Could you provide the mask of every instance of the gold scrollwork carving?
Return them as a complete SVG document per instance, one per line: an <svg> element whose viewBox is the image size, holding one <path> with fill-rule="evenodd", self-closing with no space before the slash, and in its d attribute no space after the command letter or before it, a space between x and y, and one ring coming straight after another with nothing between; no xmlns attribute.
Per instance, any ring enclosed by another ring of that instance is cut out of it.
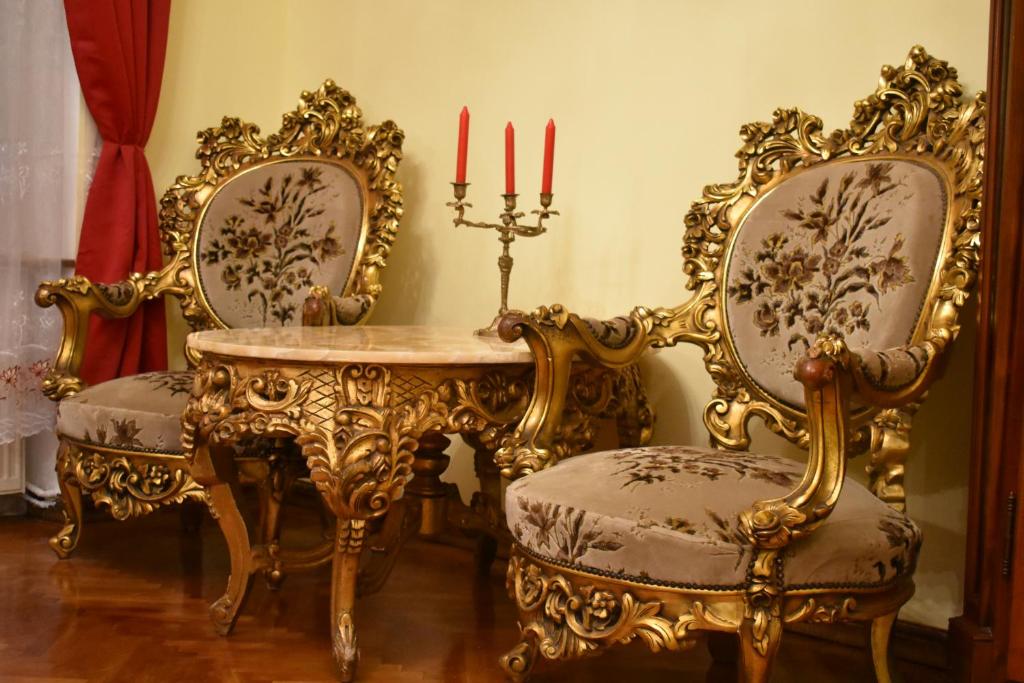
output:
<svg viewBox="0 0 1024 683"><path fill-rule="evenodd" d="M667 602L657 599L645 600L613 582L561 572L551 567L544 566L516 552L510 559L507 577L507 587L521 614L522 642L501 660L502 667L515 681L526 677L537 652L549 659L574 658L592 654L604 648L638 639L653 651L690 649L696 642L694 630L737 630L736 621L714 613L710 606L698 599L680 602L667 612Z"/></svg>
<svg viewBox="0 0 1024 683"><path fill-rule="evenodd" d="M803 622L833 624L839 623L851 620L857 608L857 600L853 597L828 598L822 599L811 597L795 610L785 615L784 619L786 624Z"/></svg>
<svg viewBox="0 0 1024 683"><path fill-rule="evenodd" d="M143 461L135 456L117 455L74 443L60 453L57 465L58 476L65 479L70 478L72 483L91 496L95 503L108 505L114 518L122 520L147 514L162 505L182 502L187 499L204 500L203 490L189 475L183 461L176 457Z"/></svg>
<svg viewBox="0 0 1024 683"><path fill-rule="evenodd" d="M162 505L180 503L186 500L206 501L205 491L190 476L183 460L176 456L124 452L62 440L56 463L58 481L62 491L64 526L48 543L61 559L68 557L77 545L82 523L81 494L88 494L96 504L108 506L116 519L123 520L148 514Z"/></svg>
<svg viewBox="0 0 1024 683"><path fill-rule="evenodd" d="M904 465L910 449L910 432L912 416L917 405L911 404L901 409L888 409L875 416L870 426L870 460L866 468L869 479L869 487L876 496L897 510L906 511L906 498L904 484Z"/></svg>

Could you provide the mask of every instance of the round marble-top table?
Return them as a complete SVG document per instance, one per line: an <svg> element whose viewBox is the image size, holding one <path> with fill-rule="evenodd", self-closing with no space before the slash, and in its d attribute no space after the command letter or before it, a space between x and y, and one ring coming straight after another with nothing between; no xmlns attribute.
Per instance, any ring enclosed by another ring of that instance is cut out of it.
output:
<svg viewBox="0 0 1024 683"><path fill-rule="evenodd" d="M216 330L193 333L188 337L188 345L195 351L239 357L272 358L306 362L361 362L420 365L529 364L533 362L530 351L522 340L507 344L496 337L475 335L467 328L419 326L336 326L332 327L300 327Z"/></svg>
<svg viewBox="0 0 1024 683"><path fill-rule="evenodd" d="M225 594L211 606L211 617L222 635L231 631L255 573L262 571L279 578L286 571L333 562L331 625L334 657L344 680L353 680L358 653L354 609L358 580L360 595L381 586L413 518L420 533L437 533L445 520L445 499L451 496L439 478L448 463L446 434L460 434L475 450L482 491L473 502L478 512L500 517L500 484L492 453L524 414L533 386L533 359L525 344L474 335L470 329L409 326L363 326L359 327L303 327L202 331L188 336L189 353L199 357L193 391L183 416L183 444L192 477L208 491L208 501L229 546L232 569ZM316 489L337 520L333 541L318 549L290 552L273 544L252 543L231 487L237 480L235 451L255 439L294 438ZM614 370L581 366L575 372L566 412L566 450L576 452L592 444L595 418L617 418L622 446L649 436L649 411L636 367ZM403 515L408 499L419 503L415 515Z"/></svg>

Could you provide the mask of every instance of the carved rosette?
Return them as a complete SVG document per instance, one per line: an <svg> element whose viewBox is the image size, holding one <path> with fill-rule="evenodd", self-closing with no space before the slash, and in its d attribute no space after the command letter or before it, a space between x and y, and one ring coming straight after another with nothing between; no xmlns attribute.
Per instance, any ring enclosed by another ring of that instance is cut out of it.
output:
<svg viewBox="0 0 1024 683"><path fill-rule="evenodd" d="M59 453L56 468L59 479L90 495L96 504L108 505L114 518L122 520L147 514L162 505L180 503L188 499L205 501L205 491L189 476L184 460L172 456L165 458L143 454L128 456L109 453L100 448L93 449L81 444L69 443Z"/></svg>

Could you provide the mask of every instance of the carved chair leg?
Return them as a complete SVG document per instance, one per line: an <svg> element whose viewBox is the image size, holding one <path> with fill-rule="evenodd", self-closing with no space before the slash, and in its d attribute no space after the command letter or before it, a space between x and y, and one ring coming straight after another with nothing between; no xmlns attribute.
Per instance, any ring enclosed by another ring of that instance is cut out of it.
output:
<svg viewBox="0 0 1024 683"><path fill-rule="evenodd" d="M889 667L889 642L892 629L898 614L898 610L873 620L871 626L871 644L872 656L877 683L892 683Z"/></svg>
<svg viewBox="0 0 1024 683"><path fill-rule="evenodd" d="M193 460L189 468L195 481L206 488L211 513L217 520L229 549L231 569L225 594L210 606L210 616L219 635L227 635L233 628L252 583L253 574L256 568L247 528L238 506L232 484L237 484L237 471L234 461L234 454L230 449L222 448L212 449L204 439L196 438Z"/></svg>
<svg viewBox="0 0 1024 683"><path fill-rule="evenodd" d="M333 564L331 611L332 615L332 635L333 655L343 683L349 683L354 680L359 658L358 641L354 619L354 609L356 599L360 557L366 532L366 521L339 518L337 522L335 553Z"/></svg>
<svg viewBox="0 0 1024 683"><path fill-rule="evenodd" d="M526 681L537 658L539 647L536 634L531 631L522 632L521 640L518 644L499 659L499 664L509 679L515 683Z"/></svg>
<svg viewBox="0 0 1024 683"><path fill-rule="evenodd" d="M762 653L757 646L753 632L754 621L748 619L743 622L740 632L739 650L741 666L739 670L739 683L768 683L770 679L775 657L781 641L782 631L782 624L779 618L771 618L768 623Z"/></svg>
<svg viewBox="0 0 1024 683"><path fill-rule="evenodd" d="M63 516L64 526L56 535L49 539L49 545L60 559L67 559L75 548L80 537L82 521L82 492L72 471L73 447L61 441L58 453L56 468L63 507Z"/></svg>

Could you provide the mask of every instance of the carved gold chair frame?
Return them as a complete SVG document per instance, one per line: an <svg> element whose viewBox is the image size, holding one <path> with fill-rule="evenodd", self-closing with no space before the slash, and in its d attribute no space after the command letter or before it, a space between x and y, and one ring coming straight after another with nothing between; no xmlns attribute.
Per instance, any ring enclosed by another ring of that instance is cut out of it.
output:
<svg viewBox="0 0 1024 683"><path fill-rule="evenodd" d="M975 282L978 265L985 117L985 94L963 100L956 70L916 45L902 67L884 66L876 92L855 103L851 126L823 135L821 119L797 109L777 109L771 121L742 126L738 180L709 186L686 215L682 254L691 300L674 308L636 308L619 323L629 326L624 339L612 345L595 335L595 324L557 305L503 318L499 329L506 340L524 337L535 354L537 387L522 423L495 456L504 476L515 479L555 464L560 453L548 447L557 431L572 359L577 356L613 368L635 362L647 348L697 343L717 388L703 413L713 446L737 451L749 447L748 422L756 415L773 431L809 451L806 472L796 489L780 499L756 501L740 517L740 527L754 550L743 587L730 590L700 590L635 583L553 564L515 546L508 573L508 588L518 607L523 641L501 660L503 668L515 681L526 677L539 653L549 659L576 658L639 638L654 651L688 649L702 631L739 634L742 681L766 681L785 624L869 621L876 677L888 682L887 643L898 609L914 594L912 576L881 588L783 590L784 553L789 542L809 534L827 518L840 496L848 457L867 453L871 492L894 508L905 510L903 478L912 415L941 368L945 353L959 332L958 315ZM941 248L909 347L926 359L910 379L896 387L886 386L855 351L836 335L819 337L794 373L804 387L806 410L777 399L753 380L739 360L726 315L725 271L739 229L756 202L785 179L820 164L865 159L909 159L928 166L942 177L949 198Z"/></svg>
<svg viewBox="0 0 1024 683"><path fill-rule="evenodd" d="M55 401L75 395L87 387L80 375L90 317L94 314L113 319L130 317L143 302L166 296L178 298L184 318L192 330L226 327L199 281L198 245L205 213L219 193L233 181L271 165L305 160L340 167L357 183L363 206L356 254L343 291L333 292L322 286L314 286L303 307L303 324L361 323L367 318L381 291L380 276L395 238L402 213L402 187L394 178L402 156L403 131L392 121L366 127L354 96L328 79L315 91L303 91L297 108L285 114L280 129L264 139L258 126L234 117L224 117L220 125L197 133L199 173L179 177L160 200L159 228L168 262L158 271L131 274L126 280L112 284L93 283L81 275L41 283L35 299L39 306L58 306L65 328L53 366L42 383L43 392ZM57 469L64 507L65 527L50 542L60 558L70 555L80 535L83 491L96 503L107 505L119 521L148 513L160 506L189 500L206 501L205 491L190 477L183 453L141 452L76 440L57 434L60 439ZM274 533L282 486L282 473L274 465L284 461L272 454L266 457L239 457L244 478L260 483L264 533ZM342 319L341 312L347 302L358 301L359 319ZM199 360L185 350L190 368Z"/></svg>

